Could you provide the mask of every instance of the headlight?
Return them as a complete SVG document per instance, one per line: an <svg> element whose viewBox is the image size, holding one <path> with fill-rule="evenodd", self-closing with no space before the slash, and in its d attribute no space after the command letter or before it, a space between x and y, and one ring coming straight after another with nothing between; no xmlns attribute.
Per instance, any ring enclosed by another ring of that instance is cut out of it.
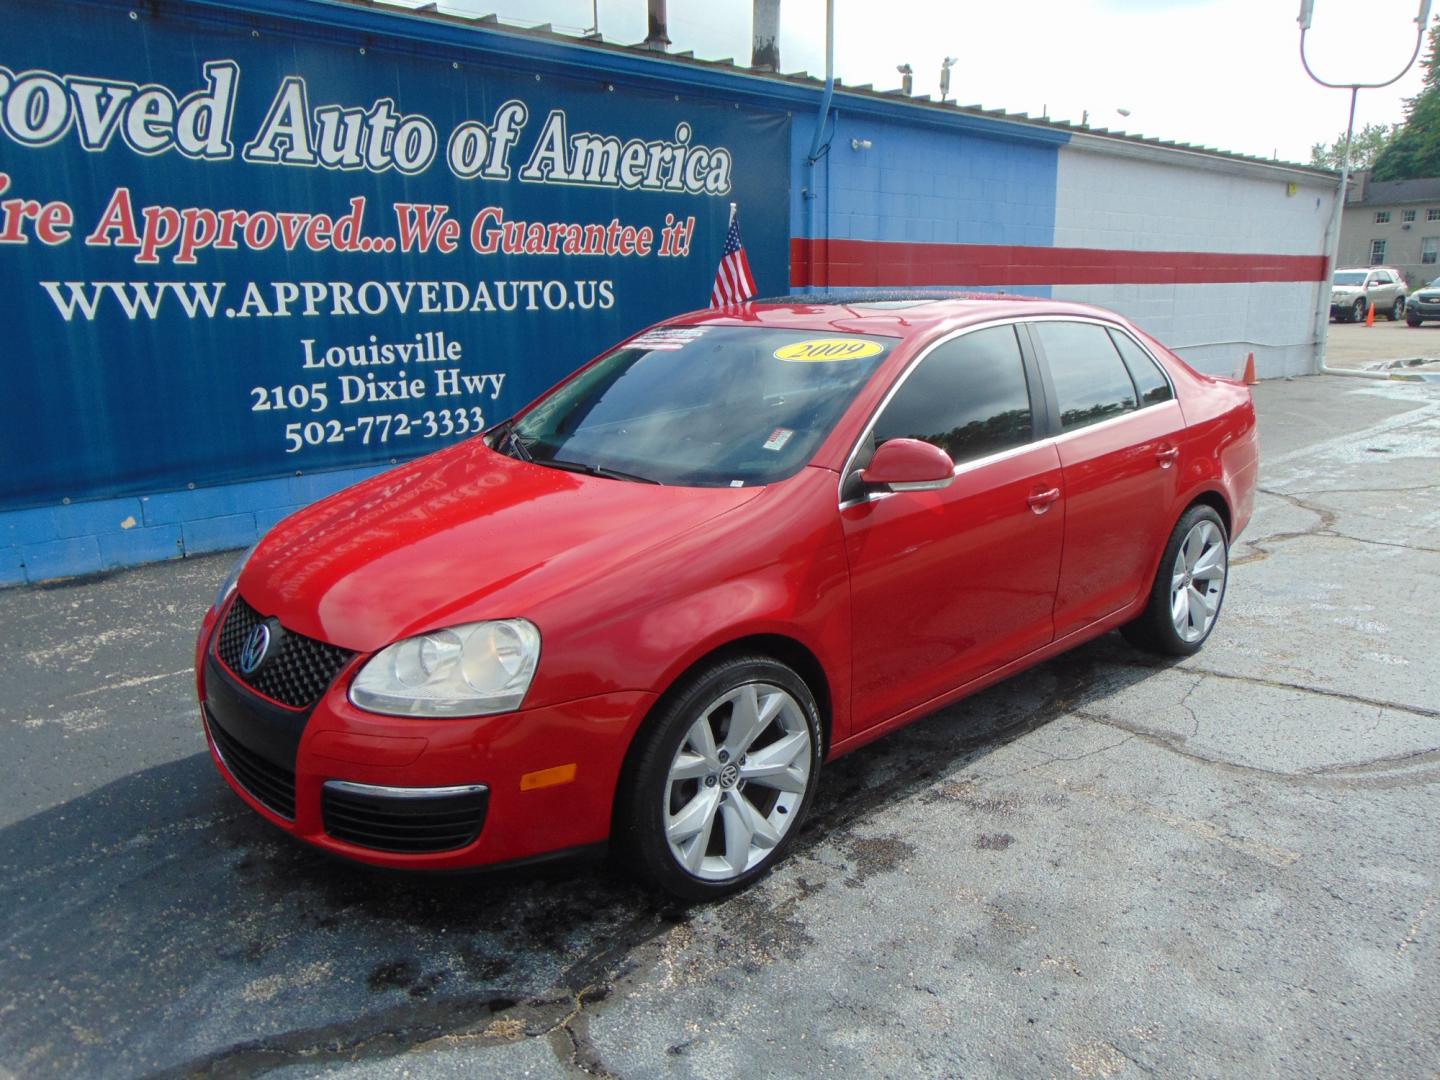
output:
<svg viewBox="0 0 1440 1080"><path fill-rule="evenodd" d="M537 627L522 618L464 624L403 640L380 651L363 668L350 686L350 701L361 708L384 714L445 717L485 715L516 710L523 702L537 666L541 639Z"/></svg>
<svg viewBox="0 0 1440 1080"><path fill-rule="evenodd" d="M259 540L244 552L233 566L221 584L216 594L213 604L214 609L218 611L230 594L237 587L238 579L246 564L258 545Z"/></svg>

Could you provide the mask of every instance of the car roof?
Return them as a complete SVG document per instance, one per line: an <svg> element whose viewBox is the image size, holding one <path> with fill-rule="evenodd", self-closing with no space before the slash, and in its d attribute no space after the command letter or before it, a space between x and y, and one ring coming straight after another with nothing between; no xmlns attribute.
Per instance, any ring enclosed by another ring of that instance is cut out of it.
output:
<svg viewBox="0 0 1440 1080"><path fill-rule="evenodd" d="M1125 320L1114 313L1093 306L1011 294L970 292L918 293L887 290L838 295L827 293L805 293L754 300L740 306L690 312L667 321L666 325L760 326L777 329L855 333L905 338L1002 318L1066 315L1094 318L1124 324Z"/></svg>

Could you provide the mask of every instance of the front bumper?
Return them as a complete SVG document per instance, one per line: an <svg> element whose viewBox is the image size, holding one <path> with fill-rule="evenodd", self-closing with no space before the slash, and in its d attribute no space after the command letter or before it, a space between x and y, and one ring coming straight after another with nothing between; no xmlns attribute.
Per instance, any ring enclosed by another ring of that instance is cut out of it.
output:
<svg viewBox="0 0 1440 1080"><path fill-rule="evenodd" d="M1413 295L1407 302L1406 310L1408 314L1413 314L1422 318L1440 318L1440 296L1429 300Z"/></svg>
<svg viewBox="0 0 1440 1080"><path fill-rule="evenodd" d="M212 610L202 627L196 650L197 689L209 748L218 770L236 793L267 821L306 842L343 857L391 868L456 869L512 862L607 841L614 795L626 749L655 696L644 692L614 693L496 716L443 720L390 717L365 712L350 704L345 688L367 656L353 659L311 710L288 709L253 692L217 657L212 640L218 617ZM431 843L454 843L442 850L403 850L405 837L418 835Z"/></svg>
<svg viewBox="0 0 1440 1080"><path fill-rule="evenodd" d="M1330 313L1332 317L1348 317L1352 314L1355 301L1363 299L1360 295L1339 296L1332 295L1332 299L1330 307Z"/></svg>

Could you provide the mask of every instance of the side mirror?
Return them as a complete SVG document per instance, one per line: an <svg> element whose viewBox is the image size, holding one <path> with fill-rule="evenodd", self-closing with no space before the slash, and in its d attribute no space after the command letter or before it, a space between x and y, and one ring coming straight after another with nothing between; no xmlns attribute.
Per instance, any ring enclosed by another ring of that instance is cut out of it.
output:
<svg viewBox="0 0 1440 1080"><path fill-rule="evenodd" d="M936 490L948 486L954 479L953 462L946 452L935 445L916 439L898 438L889 440L878 447L869 465L857 474L861 482L868 487L885 487L895 492Z"/></svg>

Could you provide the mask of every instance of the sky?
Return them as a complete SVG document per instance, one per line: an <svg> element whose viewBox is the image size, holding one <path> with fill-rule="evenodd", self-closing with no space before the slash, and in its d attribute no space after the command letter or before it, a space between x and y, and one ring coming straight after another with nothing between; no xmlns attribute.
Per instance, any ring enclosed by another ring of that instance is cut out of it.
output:
<svg viewBox="0 0 1440 1080"><path fill-rule="evenodd" d="M1091 125L1281 160L1307 162L1313 142L1330 142L1345 130L1349 91L1319 88L1305 74L1299 57L1298 0L900 0L835 0L836 75L848 84L873 83L878 90L899 87L898 64L910 63L915 71L914 93L937 95L941 60L955 56L950 96L958 102L1079 122L1087 109ZM1384 81L1401 71L1414 48L1418 0L1315 0L1314 22L1306 43L1312 69L1329 81ZM750 60L751 0L668 0L672 51L693 50L700 58ZM781 0L781 69L824 75L824 0ZM470 14L495 13L508 22L580 30L591 25L592 0L441 0L440 9ZM1418 62L1397 85L1361 92L1355 126L1403 121L1404 99L1417 93L1422 78ZM646 0L598 0L599 29L608 40L634 44L646 36Z"/></svg>

